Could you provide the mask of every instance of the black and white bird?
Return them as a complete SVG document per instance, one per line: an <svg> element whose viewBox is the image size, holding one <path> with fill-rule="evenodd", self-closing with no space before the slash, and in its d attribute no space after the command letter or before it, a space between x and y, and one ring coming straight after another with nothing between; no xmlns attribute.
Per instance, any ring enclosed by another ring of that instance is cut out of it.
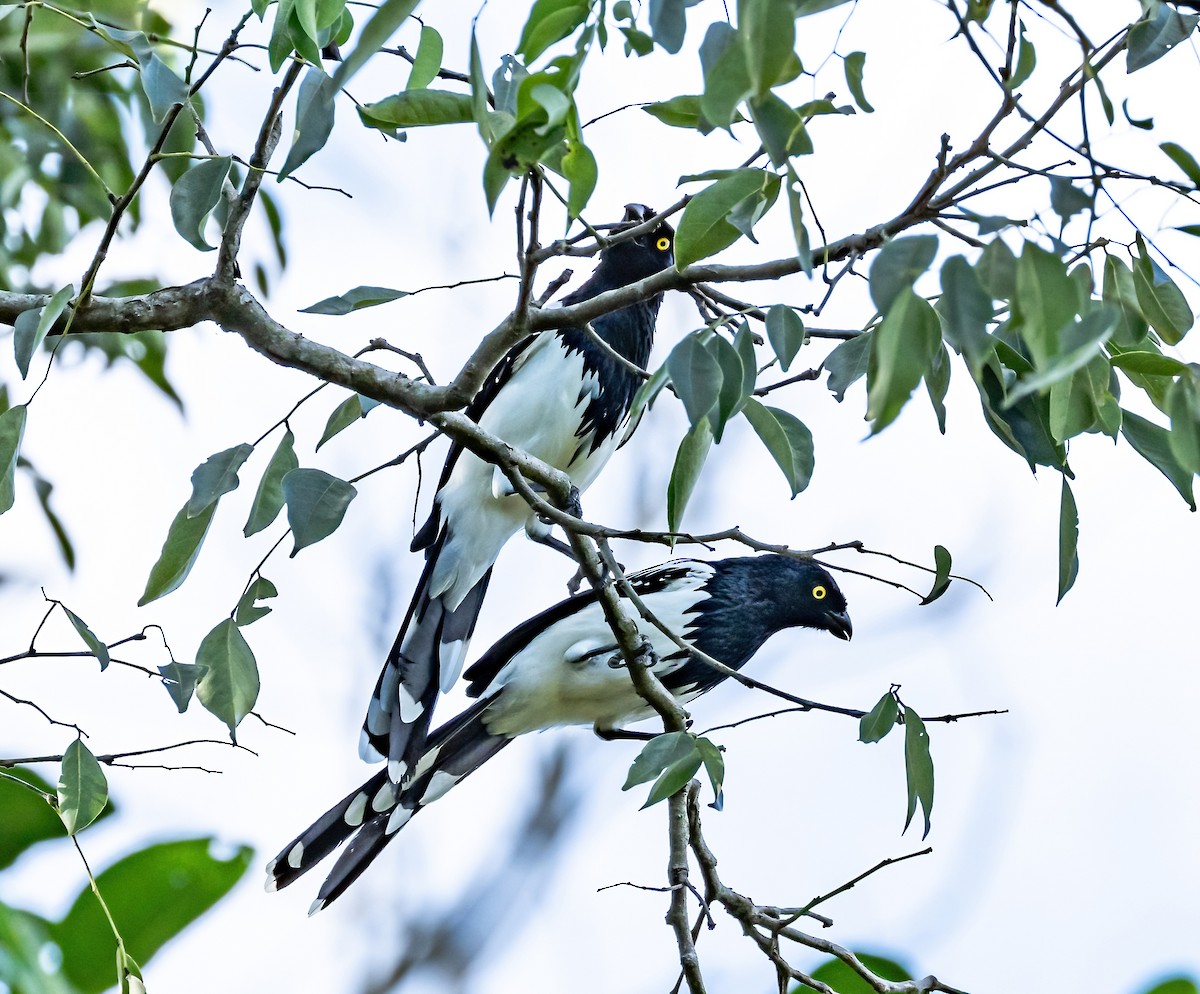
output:
<svg viewBox="0 0 1200 994"><path fill-rule="evenodd" d="M267 868L267 890L286 887L348 839L349 843L323 884L309 914L317 912L340 895L419 809L439 798L522 733L563 725L590 724L603 738L619 735L625 724L654 715L649 705L637 694L594 591L572 596L526 621L505 635L467 670L468 694L479 699L471 707L431 733L409 779L398 785L383 770L338 803L286 847ZM739 670L775 632L795 626L823 630L848 640L853 632L844 596L828 572L813 562L773 554L708 562L686 559L671 561L629 576L649 612L693 648ZM725 680L724 675L683 649L658 629L643 621L640 626L654 653L653 670L669 691L685 704Z"/></svg>
<svg viewBox="0 0 1200 994"><path fill-rule="evenodd" d="M505 543L524 525L533 537L545 537L546 530L496 467L454 443L443 468L429 518L413 539L412 550L425 549L426 563L401 628L377 682L363 726L359 752L368 762L387 758L389 777L402 783L422 751L435 700L457 680L496 559ZM569 475L579 492L590 484L626 435L627 420L642 378L599 345L582 327L567 327L524 340L501 360L466 411L483 429ZM569 306L645 278L673 265L673 229L663 222L648 233L605 248L590 279L561 301ZM609 347L634 366L644 369L649 361L662 294L596 317L590 327ZM624 220L635 225L654 217L645 205L628 205Z"/></svg>

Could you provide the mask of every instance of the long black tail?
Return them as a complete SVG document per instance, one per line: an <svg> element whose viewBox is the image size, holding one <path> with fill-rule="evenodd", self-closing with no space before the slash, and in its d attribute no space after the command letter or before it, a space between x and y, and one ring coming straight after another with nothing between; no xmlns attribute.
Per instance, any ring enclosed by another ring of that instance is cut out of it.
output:
<svg viewBox="0 0 1200 994"><path fill-rule="evenodd" d="M443 595L429 596L430 583L448 535L444 527L436 542L429 548L424 568L403 623L376 684L360 737L360 754L368 763L388 759L388 774L395 784L407 779L422 754L439 688L444 692L457 680L491 576L490 568L455 607L449 607Z"/></svg>
<svg viewBox="0 0 1200 994"><path fill-rule="evenodd" d="M495 697L482 699L432 733L408 783L401 787L391 781L384 769L335 805L282 850L267 867L267 891L274 891L290 885L349 838L350 842L326 878L308 914L314 914L342 894L413 815L467 777L512 740L506 736L494 736L487 732L482 717Z"/></svg>

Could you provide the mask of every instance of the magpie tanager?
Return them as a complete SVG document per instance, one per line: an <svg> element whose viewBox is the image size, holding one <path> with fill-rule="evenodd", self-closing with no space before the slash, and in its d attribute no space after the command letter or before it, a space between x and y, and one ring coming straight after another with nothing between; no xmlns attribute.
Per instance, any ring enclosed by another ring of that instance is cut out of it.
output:
<svg viewBox="0 0 1200 994"><path fill-rule="evenodd" d="M417 811L446 793L520 734L561 725L590 724L603 737L619 737L624 724L654 715L652 708L637 694L594 590L568 598L519 625L499 640L467 670L468 694L478 701L429 735L410 778L398 785L383 770L338 803L282 850L267 868L267 889L272 891L292 883L346 840L351 840L325 880L309 913L315 913L341 894ZM689 645L739 670L774 633L791 626L818 629L848 640L853 632L844 596L828 572L813 562L774 555L708 561L677 559L629 576L651 614ZM679 701L688 702L725 680L725 676L683 649L646 621L639 623L653 650L653 671Z"/></svg>
<svg viewBox="0 0 1200 994"><path fill-rule="evenodd" d="M388 758L388 775L397 784L404 780L422 751L439 688L445 693L457 680L498 553L523 523L533 538L548 533L498 469L454 443L442 470L430 517L413 539L412 550L425 549L426 563L401 628L377 682L363 726L359 752L368 762ZM623 438L632 403L642 378L599 346L582 327L567 327L524 340L501 360L466 411L483 429L568 474L580 492L591 483ZM640 280L673 265L673 229L664 222L649 233L605 248L590 279L561 301L568 306ZM590 323L597 336L635 366L645 368L650 355L662 294L597 317ZM643 205L628 205L624 221L638 225L655 213Z"/></svg>

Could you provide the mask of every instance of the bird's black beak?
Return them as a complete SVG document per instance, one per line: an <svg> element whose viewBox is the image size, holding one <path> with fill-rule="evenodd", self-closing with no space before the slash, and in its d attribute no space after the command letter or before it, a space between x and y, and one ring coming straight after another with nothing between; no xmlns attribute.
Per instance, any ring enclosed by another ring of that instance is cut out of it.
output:
<svg viewBox="0 0 1200 994"><path fill-rule="evenodd" d="M642 223L654 215L654 210L643 204L632 203L625 206L624 222Z"/></svg>
<svg viewBox="0 0 1200 994"><path fill-rule="evenodd" d="M848 612L844 611L827 611L824 616L827 629L837 637L847 641L851 639L853 632L852 624Z"/></svg>

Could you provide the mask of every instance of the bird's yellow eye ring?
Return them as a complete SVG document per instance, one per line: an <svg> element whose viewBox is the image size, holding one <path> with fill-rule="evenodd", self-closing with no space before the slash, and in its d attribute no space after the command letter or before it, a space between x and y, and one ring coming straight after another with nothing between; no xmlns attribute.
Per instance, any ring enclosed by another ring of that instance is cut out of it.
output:
<svg viewBox="0 0 1200 994"><path fill-rule="evenodd" d="M658 239L656 243L657 250L666 251L670 248L671 243L669 238L663 236Z"/></svg>
<svg viewBox="0 0 1200 994"><path fill-rule="evenodd" d="M824 599L827 595L827 589L822 585L817 585L812 590L812 596L818 600Z"/></svg>

